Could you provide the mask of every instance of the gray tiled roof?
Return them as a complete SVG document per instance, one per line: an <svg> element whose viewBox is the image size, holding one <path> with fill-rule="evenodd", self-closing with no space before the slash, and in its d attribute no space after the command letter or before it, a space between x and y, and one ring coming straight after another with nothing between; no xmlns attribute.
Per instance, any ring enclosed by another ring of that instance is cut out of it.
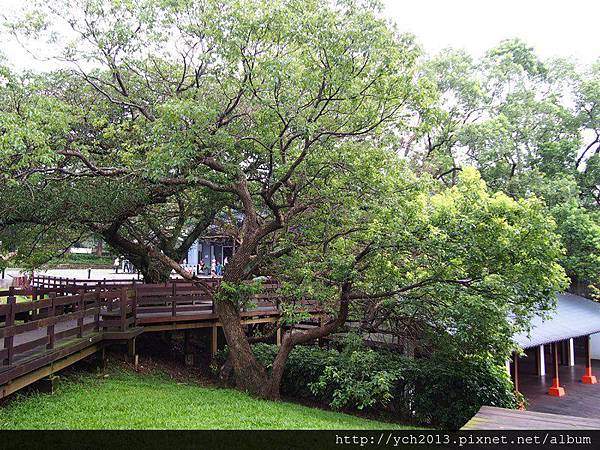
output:
<svg viewBox="0 0 600 450"><path fill-rule="evenodd" d="M550 313L548 318L544 320L538 315L532 321L532 330L528 333L520 333L514 336L515 341L523 348L527 348L575 337L583 336L600 332L600 303L572 294L557 294L558 301L556 310Z"/></svg>

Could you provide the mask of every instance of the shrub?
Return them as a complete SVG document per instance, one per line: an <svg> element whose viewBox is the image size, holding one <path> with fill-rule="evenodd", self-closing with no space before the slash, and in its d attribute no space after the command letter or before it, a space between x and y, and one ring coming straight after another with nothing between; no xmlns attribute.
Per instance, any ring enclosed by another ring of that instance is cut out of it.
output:
<svg viewBox="0 0 600 450"><path fill-rule="evenodd" d="M489 360L469 360L451 361L442 358L420 359L408 358L389 351L375 351L351 344L340 351L322 349L318 347L300 346L294 348L291 352L284 371L281 389L283 394L320 401L336 409L345 408L367 409L389 413L424 424L445 428L457 429L473 416L483 404L514 409L520 400L516 396L510 379L503 366L495 364ZM277 346L266 344L255 344L253 349L258 360L270 368L277 352Z"/></svg>
<svg viewBox="0 0 600 450"><path fill-rule="evenodd" d="M455 361L432 359L417 360L411 375L411 386L414 390L411 396L411 403L415 416L421 421L446 428L458 429L475 414L481 406L485 405L509 408L516 408L521 400L516 395L510 378L504 367L493 363L492 361L479 359Z"/></svg>
<svg viewBox="0 0 600 450"><path fill-rule="evenodd" d="M296 346L289 355L284 372L281 389L283 394L316 400L320 400L322 397L314 393L310 388L310 384L316 382L323 373L328 365L334 365L339 357L339 353L334 350L325 350L318 347L304 346ZM253 349L254 353L260 362L270 369L273 361L277 352L277 346L269 344L254 344Z"/></svg>

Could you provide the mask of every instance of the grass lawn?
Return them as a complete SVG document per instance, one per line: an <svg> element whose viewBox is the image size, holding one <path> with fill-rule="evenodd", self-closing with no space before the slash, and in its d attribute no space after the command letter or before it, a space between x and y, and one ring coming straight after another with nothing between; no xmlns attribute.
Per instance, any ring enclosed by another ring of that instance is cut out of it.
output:
<svg viewBox="0 0 600 450"><path fill-rule="evenodd" d="M33 299L29 296L21 295L16 295L16 302L18 303L31 302L32 300ZM7 297L0 297L0 304L6 304L7 302Z"/></svg>
<svg viewBox="0 0 600 450"><path fill-rule="evenodd" d="M114 368L105 379L89 374L70 377L60 382L58 390L53 395L41 394L19 395L0 409L0 429L384 429L395 429L408 428L401 425L375 421L335 412L325 411L291 403L259 400L236 390L211 388L194 384L178 383L164 376L141 374Z"/></svg>

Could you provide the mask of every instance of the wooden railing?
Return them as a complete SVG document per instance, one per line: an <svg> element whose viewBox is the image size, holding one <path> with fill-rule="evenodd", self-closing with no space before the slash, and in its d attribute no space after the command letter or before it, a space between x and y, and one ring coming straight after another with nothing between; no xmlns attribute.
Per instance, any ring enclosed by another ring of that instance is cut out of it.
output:
<svg viewBox="0 0 600 450"><path fill-rule="evenodd" d="M144 283L134 277L130 279L80 279L64 277L58 277L46 275L34 275L29 282L31 287L45 288L54 289L52 288L64 287L81 288L87 286L92 286L101 285L103 288L119 286L129 286Z"/></svg>
<svg viewBox="0 0 600 450"><path fill-rule="evenodd" d="M169 315L173 317L179 314L189 314L194 312L200 314L214 313L214 306L212 296L204 289L187 280L181 279L172 279L167 282L158 284L146 284L133 280L114 279L92 280L82 280L40 275L36 275L32 280L33 289L42 289L59 290L63 288L65 292L74 291L92 285L98 286L104 290L117 290L123 287L128 287L133 289L136 300L137 312L142 313L153 313ZM277 283L267 282L263 284L263 291L253 297L256 308L271 308L278 309L282 296L276 292L279 287ZM203 278L204 283L211 289L216 289L221 282L220 278Z"/></svg>
<svg viewBox="0 0 600 450"><path fill-rule="evenodd" d="M32 330L36 327L51 327L57 323L81 317L67 314L82 311L84 316L93 314L86 311L92 299L97 299L97 303L88 308L101 308L94 322L95 330L112 331L124 331L134 326L151 322L182 320L210 320L215 318L213 295L205 289L187 280L173 279L168 282L159 284L146 284L124 280L81 280L47 276L35 276L33 285L26 289L12 289L10 294L6 291L0 291L0 303L3 296L27 295L31 297L31 301L19 303L18 315L11 316L13 311L6 305L6 317L5 328L13 326L11 320L19 320L25 323L32 322L28 327L17 328L17 330ZM280 302L291 302L280 293L278 283L267 281L262 284L262 290L252 297L252 306L247 305L241 309L242 316L259 315L278 315L280 308ZM304 299L295 302L312 312L319 312L319 307L316 303ZM213 289L217 288L220 282L219 278L208 278L203 280ZM9 335L0 326L0 338ZM52 309L63 304L67 306L65 314L65 309ZM84 306L78 306L79 297L83 298ZM39 320L55 317L47 323ZM54 329L48 328L48 336L52 335ZM11 344L10 339L5 341L7 349ZM50 304L48 298L55 298L54 303ZM93 328L88 324L83 325L88 328ZM3 317L0 308L0 320Z"/></svg>
<svg viewBox="0 0 600 450"><path fill-rule="evenodd" d="M64 296L67 286L51 289L32 288L31 294L27 294L28 290L11 288L7 291L0 291L0 339L3 339L3 346L0 350L1 366L11 366L18 355L24 354L39 347L44 347L49 350L54 349L58 341L75 336L80 338L89 333L104 331L124 331L135 325L136 300L134 290L124 287L118 290L104 288L97 286L93 289L83 288ZM31 301L17 302L18 295L31 295ZM21 335L25 335L21 343L16 342Z"/></svg>

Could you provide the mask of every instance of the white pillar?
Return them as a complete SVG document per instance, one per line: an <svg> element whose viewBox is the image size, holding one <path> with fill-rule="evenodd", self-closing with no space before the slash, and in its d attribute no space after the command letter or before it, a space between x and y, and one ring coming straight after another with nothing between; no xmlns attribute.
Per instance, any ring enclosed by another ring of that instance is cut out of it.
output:
<svg viewBox="0 0 600 450"><path fill-rule="evenodd" d="M546 375L544 345L540 345L538 349L538 356L537 360L538 366L538 375L540 376L544 376Z"/></svg>
<svg viewBox="0 0 600 450"><path fill-rule="evenodd" d="M506 360L505 366L506 364L506 370L509 376L511 376L511 362L510 360Z"/></svg>
<svg viewBox="0 0 600 450"><path fill-rule="evenodd" d="M568 342L568 365L570 366L574 366L575 364L574 345L574 339L570 338Z"/></svg>

